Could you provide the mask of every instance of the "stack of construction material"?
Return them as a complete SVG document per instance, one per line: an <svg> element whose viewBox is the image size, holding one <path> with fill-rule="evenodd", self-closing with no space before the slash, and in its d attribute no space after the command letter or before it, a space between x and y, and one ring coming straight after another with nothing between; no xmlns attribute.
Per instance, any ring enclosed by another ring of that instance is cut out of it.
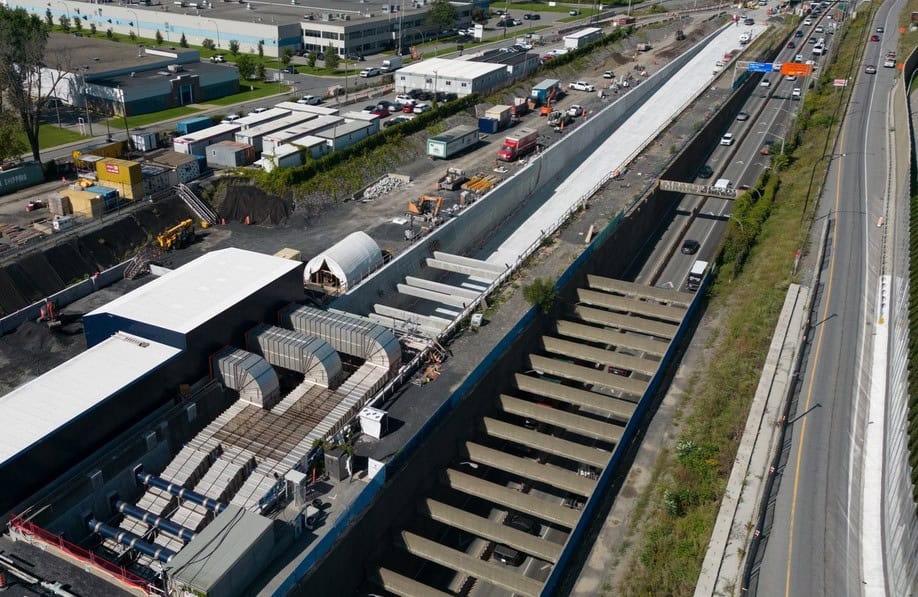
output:
<svg viewBox="0 0 918 597"><path fill-rule="evenodd" d="M54 193L48 197L48 203L50 212L52 216L60 216L71 215L73 212L73 208L71 204L70 198L59 193Z"/></svg>
<svg viewBox="0 0 918 597"><path fill-rule="evenodd" d="M141 164L137 162L113 158L106 158L96 163L96 175L101 184L107 187L114 188L124 199L141 199L144 195Z"/></svg>

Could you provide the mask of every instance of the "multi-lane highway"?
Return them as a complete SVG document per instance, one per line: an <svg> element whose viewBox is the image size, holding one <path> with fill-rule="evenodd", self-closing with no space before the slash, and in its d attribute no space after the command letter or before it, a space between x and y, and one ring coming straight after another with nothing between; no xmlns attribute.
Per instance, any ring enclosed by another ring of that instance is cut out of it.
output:
<svg viewBox="0 0 918 597"><path fill-rule="evenodd" d="M887 189L887 99L897 69L883 69L883 55L897 46L896 19L904 0L883 2L862 42L867 45L860 63L852 65L851 78L857 77L838 143L822 158L831 162L826 183L818 204L817 223L829 219L829 237L810 338L811 348L801 371L795 410L788 430L792 440L778 492L773 525L754 592L761 595L859 595L862 591L860 536L861 444L865 421L874 307L882 230L877 226ZM877 66L875 75L866 71L867 65ZM869 41L876 34L880 41Z"/></svg>

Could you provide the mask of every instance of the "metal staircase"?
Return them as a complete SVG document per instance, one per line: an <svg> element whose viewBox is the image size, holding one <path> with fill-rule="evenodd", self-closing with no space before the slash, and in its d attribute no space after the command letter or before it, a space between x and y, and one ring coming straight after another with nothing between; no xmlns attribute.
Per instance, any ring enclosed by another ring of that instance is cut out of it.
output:
<svg viewBox="0 0 918 597"><path fill-rule="evenodd" d="M149 267L150 263L162 255L162 251L157 247L151 245L140 250L133 258L125 269L124 274L124 279L132 280L144 274L149 272Z"/></svg>
<svg viewBox="0 0 918 597"><path fill-rule="evenodd" d="M186 204L193 213L202 221L210 225L216 225L218 222L218 216L216 212L202 200L194 194L192 190L183 183L179 183L174 188L178 195Z"/></svg>

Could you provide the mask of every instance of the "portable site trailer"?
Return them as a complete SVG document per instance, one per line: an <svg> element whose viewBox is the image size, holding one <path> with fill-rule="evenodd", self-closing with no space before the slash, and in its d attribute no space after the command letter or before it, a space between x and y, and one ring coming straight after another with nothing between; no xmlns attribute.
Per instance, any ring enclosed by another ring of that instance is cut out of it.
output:
<svg viewBox="0 0 918 597"><path fill-rule="evenodd" d="M461 125L449 130L442 134L429 138L427 142L427 155L434 158L446 159L478 143L479 139L479 132L477 126Z"/></svg>
<svg viewBox="0 0 918 597"><path fill-rule="evenodd" d="M311 134L315 134L324 130L344 123L344 118L337 116L319 116L299 125L265 135L262 139L262 151L263 155L271 155L275 153L277 147L290 140Z"/></svg>
<svg viewBox="0 0 918 597"><path fill-rule="evenodd" d="M236 124L221 124L180 137L175 138L173 142L173 147L176 152L191 155L204 155L207 146L223 141L232 141L236 132L240 130L240 126Z"/></svg>

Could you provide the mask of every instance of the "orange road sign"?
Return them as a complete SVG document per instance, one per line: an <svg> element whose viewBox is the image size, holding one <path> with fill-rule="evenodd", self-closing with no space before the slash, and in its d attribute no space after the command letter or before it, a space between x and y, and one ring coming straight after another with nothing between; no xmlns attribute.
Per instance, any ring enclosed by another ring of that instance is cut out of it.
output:
<svg viewBox="0 0 918 597"><path fill-rule="evenodd" d="M783 63L781 67L781 74L787 76L803 76L801 77L811 76L813 72L813 67L814 66L800 63Z"/></svg>

